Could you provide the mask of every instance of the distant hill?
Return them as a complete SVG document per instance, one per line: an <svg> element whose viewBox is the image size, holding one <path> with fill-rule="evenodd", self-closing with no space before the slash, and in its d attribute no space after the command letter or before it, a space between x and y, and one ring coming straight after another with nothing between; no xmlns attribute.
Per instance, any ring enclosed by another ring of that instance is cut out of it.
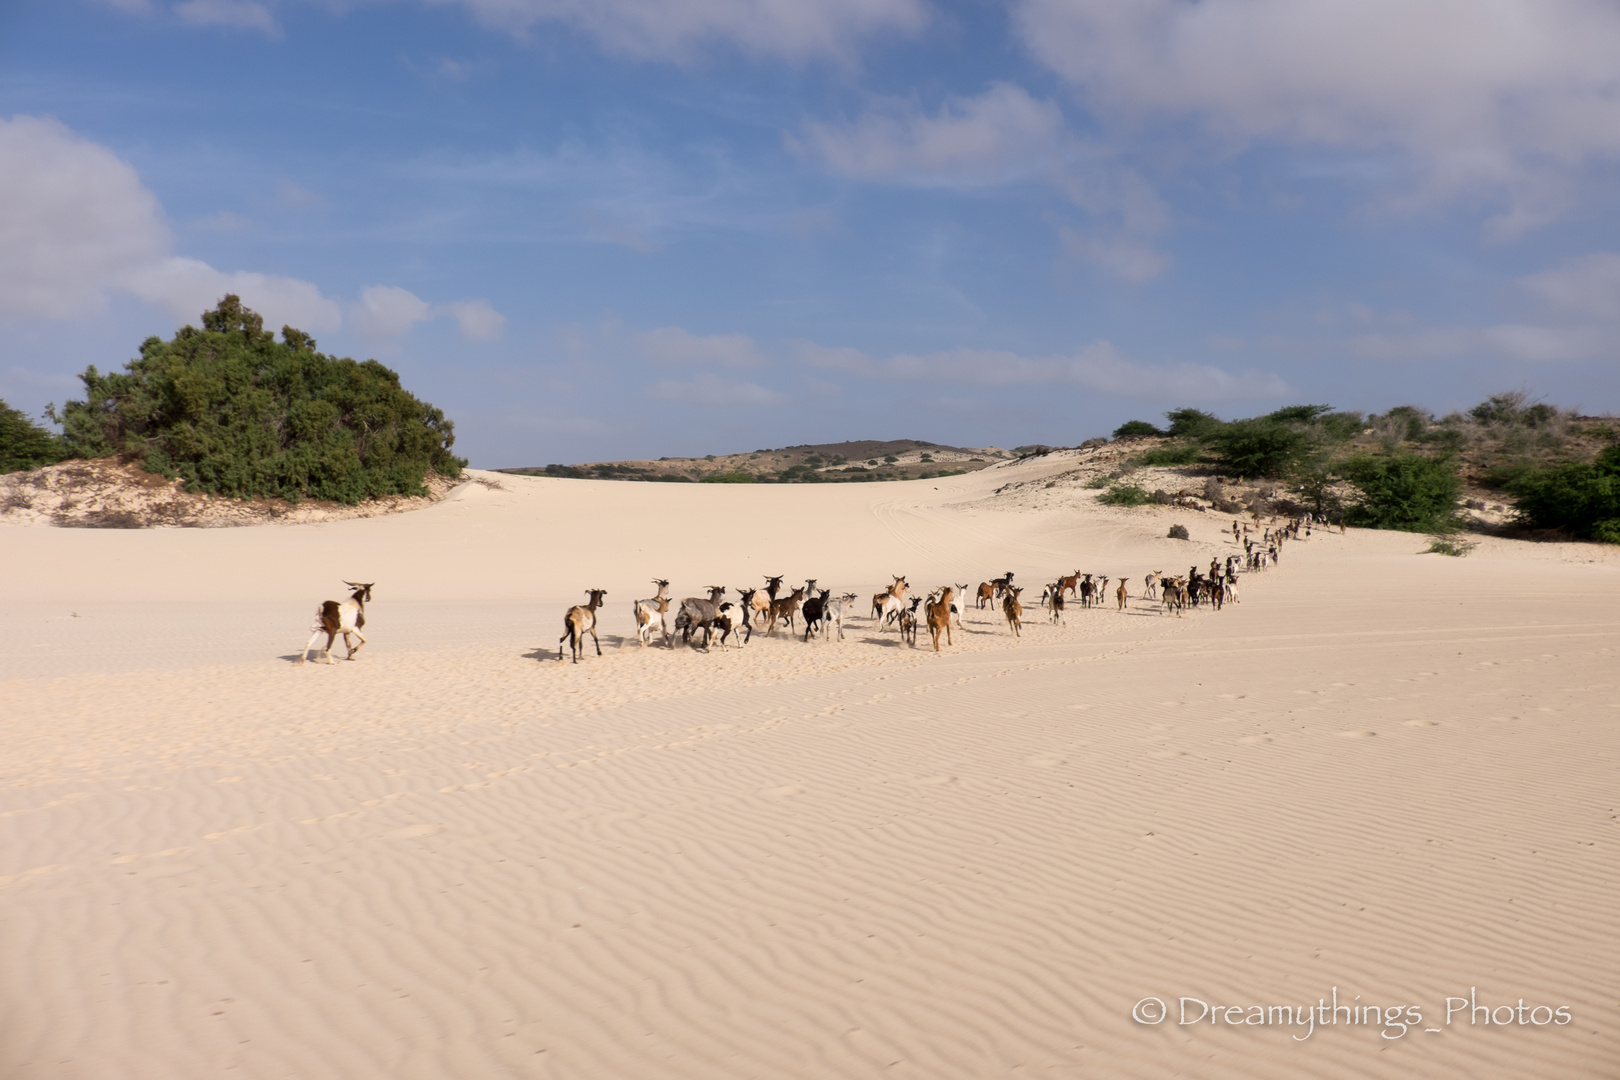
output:
<svg viewBox="0 0 1620 1080"><path fill-rule="evenodd" d="M865 440L758 450L754 452L696 458L679 458L508 468L500 472L570 478L668 482L752 483L807 483L888 481L918 479L971 472L1016 455L998 447L971 448L951 447L918 440Z"/></svg>

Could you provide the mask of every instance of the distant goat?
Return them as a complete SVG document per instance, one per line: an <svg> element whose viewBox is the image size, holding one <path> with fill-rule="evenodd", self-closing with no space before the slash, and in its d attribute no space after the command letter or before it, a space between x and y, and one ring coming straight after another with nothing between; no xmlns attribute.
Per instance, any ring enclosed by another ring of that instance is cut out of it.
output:
<svg viewBox="0 0 1620 1080"><path fill-rule="evenodd" d="M1150 600L1158 600L1158 584L1162 577L1162 571L1149 572L1144 578L1144 598Z"/></svg>
<svg viewBox="0 0 1620 1080"><path fill-rule="evenodd" d="M575 605L568 610L565 616L565 633L559 640L559 662L562 658L562 642L567 641L570 647L573 662L577 663L583 652L583 637L587 632L592 636L598 657L602 654L596 631L596 611L602 604L607 590L591 589L586 591L589 598L587 605Z"/></svg>
<svg viewBox="0 0 1620 1080"><path fill-rule="evenodd" d="M1126 611L1128 599L1127 578L1121 577L1119 586L1116 591L1116 598L1119 611Z"/></svg>
<svg viewBox="0 0 1620 1080"><path fill-rule="evenodd" d="M981 609L993 602L996 594L996 586L990 582L982 582L978 587L976 595L976 607Z"/></svg>
<svg viewBox="0 0 1620 1080"><path fill-rule="evenodd" d="M373 583L357 583L345 581L352 591L347 601L324 601L316 613L316 620L311 629L311 636L297 658L296 664L304 664L308 653L323 632L328 636L322 655L328 665L332 664L331 649L336 637L341 633L347 648L346 660L351 660L367 640L361 631L365 623L364 604L370 600ZM351 640L351 635L360 639L357 647Z"/></svg>

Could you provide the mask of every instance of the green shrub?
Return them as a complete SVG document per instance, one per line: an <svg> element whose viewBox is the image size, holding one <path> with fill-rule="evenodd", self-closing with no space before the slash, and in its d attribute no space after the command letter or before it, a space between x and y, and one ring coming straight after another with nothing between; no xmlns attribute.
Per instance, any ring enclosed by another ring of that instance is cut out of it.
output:
<svg viewBox="0 0 1620 1080"><path fill-rule="evenodd" d="M1165 414L1170 423L1167 434L1177 437L1185 437L1200 438L1222 426L1222 421L1212 414L1191 408L1183 408L1170 411Z"/></svg>
<svg viewBox="0 0 1620 1080"><path fill-rule="evenodd" d="M1345 519L1350 524L1381 529L1443 533L1455 528L1462 485L1454 458L1433 458L1418 454L1397 453L1384 456L1356 455L1341 463L1338 472L1358 490L1359 498L1346 512Z"/></svg>
<svg viewBox="0 0 1620 1080"><path fill-rule="evenodd" d="M61 461L70 456L67 446L61 438L35 422L22 412L9 406L4 400L0 400L0 474L37 468Z"/></svg>
<svg viewBox="0 0 1620 1080"><path fill-rule="evenodd" d="M749 484L758 482L758 478L745 471L734 471L703 478L700 482L705 483Z"/></svg>
<svg viewBox="0 0 1620 1080"><path fill-rule="evenodd" d="M1281 408L1261 418L1279 423L1310 425L1332 410L1332 405L1298 405Z"/></svg>
<svg viewBox="0 0 1620 1080"><path fill-rule="evenodd" d="M1245 478L1283 478L1298 470L1314 452L1316 444L1309 431L1297 425L1266 418L1228 422L1205 437L1205 441L1223 472Z"/></svg>
<svg viewBox="0 0 1620 1080"><path fill-rule="evenodd" d="M1153 501L1153 495L1139 486L1131 485L1115 485L1098 497L1099 502L1106 505L1132 507L1144 505Z"/></svg>
<svg viewBox="0 0 1620 1080"><path fill-rule="evenodd" d="M1433 536L1429 547L1425 549L1424 553L1440 554L1452 557L1466 557L1477 545L1476 541L1462 541L1444 536Z"/></svg>
<svg viewBox="0 0 1620 1080"><path fill-rule="evenodd" d="M1109 477L1102 475L1098 475L1089 479L1084 483L1083 487L1087 489L1098 490L1109 487L1112 482Z"/></svg>
<svg viewBox="0 0 1620 1080"><path fill-rule="evenodd" d="M1145 421L1137 420L1132 420L1124 423L1113 431L1112 437L1116 439L1128 437L1151 436L1161 436L1166 433L1154 425Z"/></svg>
<svg viewBox="0 0 1620 1080"><path fill-rule="evenodd" d="M1177 466L1195 464L1203 454L1197 442L1190 442L1169 443L1143 451L1134 459L1134 463L1146 466Z"/></svg>
<svg viewBox="0 0 1620 1080"><path fill-rule="evenodd" d="M1572 463L1526 472L1509 483L1508 488L1522 520L1536 527L1565 529L1576 536L1608 543L1620 543L1620 445L1605 448L1592 463Z"/></svg>
<svg viewBox="0 0 1620 1080"><path fill-rule="evenodd" d="M75 456L94 457L118 453L138 453L143 469L185 479L187 489L238 497L320 498L349 503L390 494L421 494L428 470L456 478L467 462L451 454L454 427L442 412L402 390L396 373L372 359L362 362L319 354L311 336L284 326L282 343L262 329L262 319L230 294L202 318L203 330L185 326L169 341L149 337L123 373L102 374L92 365L80 376L87 396L47 415L63 425L67 446Z"/></svg>

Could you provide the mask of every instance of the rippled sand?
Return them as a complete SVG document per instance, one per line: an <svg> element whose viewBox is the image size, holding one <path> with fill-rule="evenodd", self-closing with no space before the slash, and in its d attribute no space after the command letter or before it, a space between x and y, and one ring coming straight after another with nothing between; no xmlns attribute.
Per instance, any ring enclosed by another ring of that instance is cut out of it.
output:
<svg viewBox="0 0 1620 1080"><path fill-rule="evenodd" d="M1064 467L1052 459L931 482L787 487L649 485L504 477L410 515L312 525L127 532L0 527L7 577L0 631L0 1077L692 1077L1613 1077L1619 1060L1613 975L1620 970L1616 779L1620 774L1620 558L1598 548L1486 542L1467 560L1419 554L1422 537L1352 532L1287 545L1280 568L1243 579L1241 604L1175 619L1140 601L1045 620L1038 583L1071 569L1140 577L1230 552L1229 520L1184 512L1104 510L1079 491L995 497L995 488ZM678 597L779 573L868 597L897 573L925 588L1011 570L1028 586L1024 638L972 605L944 651L910 650L858 618L841 644L759 637L741 651L638 648L629 603L668 576ZM377 581L365 649L353 664L292 666L314 609L344 578ZM1180 1020L1180 997L1218 1006L1313 1006L1337 987L1340 1005L1418 1006L1421 1023L1288 1025ZM589 587L608 588L600 657L557 662L562 611ZM1445 1002L1471 990L1478 1005L1567 1006L1571 1022L1483 1024ZM1149 997L1171 1011L1158 1025L1132 1019ZM1193 528L1192 544L1162 538L1174 520Z"/></svg>

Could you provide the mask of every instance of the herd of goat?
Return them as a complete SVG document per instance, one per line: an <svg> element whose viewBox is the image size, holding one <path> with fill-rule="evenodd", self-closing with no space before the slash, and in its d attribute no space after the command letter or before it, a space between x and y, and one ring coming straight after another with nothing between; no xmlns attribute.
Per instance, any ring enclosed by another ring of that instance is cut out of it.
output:
<svg viewBox="0 0 1620 1080"><path fill-rule="evenodd" d="M683 598L671 619L670 580L655 579L656 595L632 602L638 640L643 648L658 640L671 648L677 635L685 645L701 630L700 648L706 650L717 640L722 649L747 643L758 626L770 637L782 623L795 636L802 621L804 641L819 633L824 640L844 639L844 622L855 615L856 592L834 597L813 578L783 594L784 575L766 576L763 588L740 590L737 602L726 601L727 586L709 586L708 597ZM942 633L950 645L952 621L961 629L961 605L969 594L968 584L946 584L923 596L912 596L905 576L892 575L892 585L872 597L870 617L880 633L894 628L903 643L916 646L919 628L927 628L937 653ZM1162 605L1162 613L1182 615L1186 608L1206 604L1219 611L1226 602L1236 602L1240 558L1212 559L1206 574L1195 564L1186 575L1170 576L1156 570L1143 578L1143 598ZM352 591L347 601L326 600L317 611L311 636L295 662L302 664L323 633L328 638L321 657L330 665L334 640L342 635L351 660L364 644L365 607L375 583L344 582ZM1105 605L1111 577L1076 571L1044 586L1040 603L1056 624L1063 621L1067 598L1086 608ZM598 615L608 591L589 588L586 603L568 608L557 655L560 661L566 645L575 664L584 654L584 637L589 634L599 657ZM980 584L973 593L977 609L999 606L1014 636L1021 636L1024 588L1013 584L1013 571ZM1283 540L1298 536L1302 522L1296 521L1277 529L1267 529L1261 541L1251 540L1245 525L1241 539L1246 552L1240 561L1244 570L1259 570L1276 563ZM1127 610L1128 584L1122 576L1113 592L1118 611ZM1239 524L1233 523L1234 542L1239 539Z"/></svg>

